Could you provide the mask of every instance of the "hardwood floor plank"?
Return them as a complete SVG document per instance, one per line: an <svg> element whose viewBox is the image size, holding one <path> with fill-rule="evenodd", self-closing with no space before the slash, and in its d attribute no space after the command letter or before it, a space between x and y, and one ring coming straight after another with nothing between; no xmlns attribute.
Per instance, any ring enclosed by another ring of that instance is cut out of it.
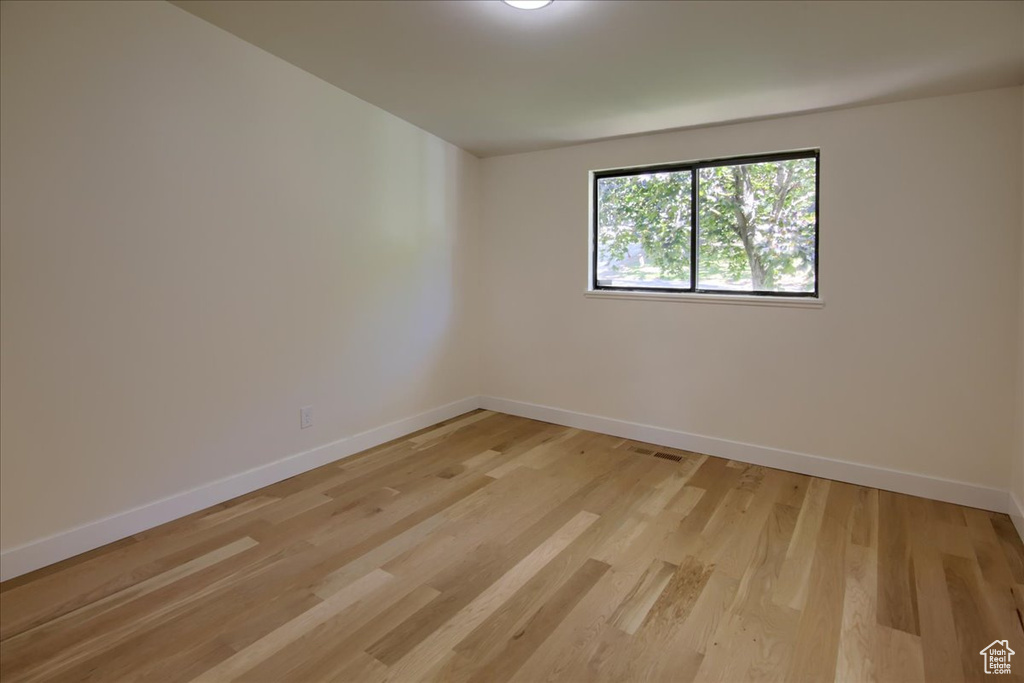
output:
<svg viewBox="0 0 1024 683"><path fill-rule="evenodd" d="M780 574L775 593L776 602L780 605L799 610L803 608L806 598L806 592L817 543L831 484L830 481L816 478L811 480L804 498L786 557L784 568Z"/></svg>
<svg viewBox="0 0 1024 683"><path fill-rule="evenodd" d="M826 680L835 673L841 633L845 594L847 540L849 536L850 522L856 494L855 487L834 481L830 488L822 519L807 588L807 596L795 636L795 649L805 654L793 659L788 678L792 680Z"/></svg>
<svg viewBox="0 0 1024 683"><path fill-rule="evenodd" d="M479 626L455 647L461 654L484 660L490 658L507 642L510 635L523 629L528 620L586 564L597 562L602 566L609 566L594 557L608 553L630 534L632 517L625 514L628 509L646 499L642 491L648 489L654 496L660 478L664 476L650 472L634 480L627 476L612 478L598 477L598 485L585 487L547 517L544 526L552 526L572 511L586 510L592 513L599 513L599 519L560 553ZM614 489L623 493L615 498L609 496Z"/></svg>
<svg viewBox="0 0 1024 683"><path fill-rule="evenodd" d="M878 644L879 629L876 612L877 594L877 550L855 542L846 551L846 578L839 646L835 670L836 683L869 683L877 681L874 665ZM864 499L858 495L858 505Z"/></svg>
<svg viewBox="0 0 1024 683"><path fill-rule="evenodd" d="M878 536L878 490L861 487L857 487L857 496L851 523L850 540L853 544L871 548L877 548Z"/></svg>
<svg viewBox="0 0 1024 683"><path fill-rule="evenodd" d="M224 560L256 546L257 542L247 536L243 538L128 587L55 618L45 623L17 634L8 639L9 646L26 637L36 638L40 631L49 631L63 627L70 620L84 621L149 594L182 579L192 575Z"/></svg>
<svg viewBox="0 0 1024 683"><path fill-rule="evenodd" d="M389 670L387 680L403 680L420 676L436 667L438 656L452 649L507 600L531 577L581 534L599 518L595 515L584 511L578 514L478 596L392 666Z"/></svg>
<svg viewBox="0 0 1024 683"><path fill-rule="evenodd" d="M268 557L247 551L222 564L228 564L233 560L240 560L229 572L202 587L183 594L179 592L171 599L133 609L131 614L121 614L120 610L113 610L100 616L84 634L74 630L56 632L49 639L26 639L28 647L19 647L19 643L0 642L0 658L4 665L5 680L47 680L87 659L93 658L143 633L148 629L230 590L234 584L269 568L288 558L299 556L305 543L301 542L290 548Z"/></svg>
<svg viewBox="0 0 1024 683"><path fill-rule="evenodd" d="M32 583L27 583L0 594L0 640L5 640L16 634L117 592L245 536L256 538L258 525L242 523L231 529L210 528L196 534L186 532L157 542L137 541L83 561L73 557L65 572L51 572Z"/></svg>
<svg viewBox="0 0 1024 683"><path fill-rule="evenodd" d="M654 560L612 616L610 624L631 635L637 631L673 576L678 567L660 560Z"/></svg>
<svg viewBox="0 0 1024 683"><path fill-rule="evenodd" d="M416 587L392 605L383 610L355 633L338 643L334 649L339 657L367 654L371 645L385 636L439 597L440 593L436 589L422 585ZM297 677L290 677L290 680L304 680ZM371 657L376 663L381 664L376 658ZM382 665L382 671L386 671L386 665Z"/></svg>
<svg viewBox="0 0 1024 683"><path fill-rule="evenodd" d="M754 468L762 472L755 491L744 490L743 479L736 490L737 500L744 501L743 505L734 509L732 514L722 516L724 526L716 527L711 521L702 534L707 540L700 557L704 562L714 564L718 571L740 580L750 565L765 523L771 514L779 495L793 477L787 473L759 468Z"/></svg>
<svg viewBox="0 0 1024 683"><path fill-rule="evenodd" d="M717 615L702 616L699 602L690 620L700 616L709 623L694 622L691 632L701 637L692 648L704 656L698 679L725 681L760 677L771 667L776 667L776 675L767 678L780 678L785 674L792 655L791 643L799 621L799 612L775 603L774 596L797 523L799 511L787 505L776 503L763 525L749 564L740 582L726 596L731 598ZM715 584L713 575L706 593Z"/></svg>
<svg viewBox="0 0 1024 683"><path fill-rule="evenodd" d="M457 534L447 527L449 541L438 531L438 538L395 562L384 565L392 572L403 573L402 565L442 593L439 599L370 647L368 652L386 664L393 664L470 602L520 559L524 557L581 511L583 504L600 504L611 495L602 492L607 488L615 488L617 483L613 477L598 476L589 482L567 486L565 481L538 479L541 475L527 467L520 472L500 480L496 486L499 493L504 486L511 495L508 505L516 505L520 515L501 515L492 520L493 513L504 509L505 493L501 494L497 504L483 507L491 514L460 515L456 520L473 523L469 526L460 526ZM509 523L518 521L517 525L527 527L505 544L482 540L509 529ZM467 545L473 552L453 553L452 548ZM512 480L520 480L529 486L512 486ZM546 490L553 482L555 489Z"/></svg>
<svg viewBox="0 0 1024 683"><path fill-rule="evenodd" d="M699 681L730 683L737 681L771 680L788 681L786 673L796 656L792 635L797 629L799 614L796 610L771 603L755 616L742 612L728 614L710 642L696 678Z"/></svg>
<svg viewBox="0 0 1024 683"><path fill-rule="evenodd" d="M975 509L964 510L965 517L977 560L985 580L993 584L1008 586L1014 582L1014 576L1003 548L1002 543L993 526L991 518L988 512Z"/></svg>
<svg viewBox="0 0 1024 683"><path fill-rule="evenodd" d="M915 635L920 633L917 609L916 584L911 547L911 532L908 527L909 519L907 497L900 494L883 491L879 493L879 524L878 619L880 624Z"/></svg>
<svg viewBox="0 0 1024 683"><path fill-rule="evenodd" d="M919 637L902 631L878 625L876 635L877 652L873 666L878 673L878 680L883 683L918 683L926 680L922 650ZM944 677L932 680L949 680Z"/></svg>
<svg viewBox="0 0 1024 683"><path fill-rule="evenodd" d="M234 680L274 654L299 637L337 614L374 590L393 580L393 576L379 569L371 572L311 609L210 669L194 679L194 683L216 683L230 680Z"/></svg>
<svg viewBox="0 0 1024 683"><path fill-rule="evenodd" d="M486 419L495 415L495 413L488 411L480 411L450 422L445 425L410 438L408 441L419 446L432 442L450 435L462 428L479 421Z"/></svg>
<svg viewBox="0 0 1024 683"><path fill-rule="evenodd" d="M612 567L566 617L550 636L516 672L511 680L523 683L551 680L572 680L573 672L580 670L587 671L591 658L595 656L601 644L599 636L604 632L612 615L634 586L674 527L678 526L678 518L664 512L653 523L649 524L624 547L621 555Z"/></svg>
<svg viewBox="0 0 1024 683"><path fill-rule="evenodd" d="M986 677L979 663L981 649L997 638L1004 637L997 635L989 639L990 634L999 634L1002 629L998 628L998 620L990 611L990 606L985 596L981 568L975 563L963 558L947 555L942 558L955 622L955 627L959 644L960 660L964 681L984 681Z"/></svg>
<svg viewBox="0 0 1024 683"><path fill-rule="evenodd" d="M468 679L474 683L502 683L510 678L518 668L549 635L565 616L609 569L608 564L590 559L583 563L575 573L553 593L551 597L529 617L524 624L508 637L504 646L494 657L483 659L470 653L464 656L470 661L470 668L476 672Z"/></svg>
<svg viewBox="0 0 1024 683"><path fill-rule="evenodd" d="M254 667L245 677L263 680L321 680L339 667L339 663L359 652L351 644L358 634L379 615L400 604L424 604L437 595L436 591L410 587L399 580L386 583L376 590L294 640Z"/></svg>
<svg viewBox="0 0 1024 683"><path fill-rule="evenodd" d="M621 657L603 664L609 679L652 680L686 679L696 672L703 658L699 654L680 644L679 634L689 628L691 613L712 577L713 567L702 563L694 558L687 558L675 570L665 588L659 595Z"/></svg>

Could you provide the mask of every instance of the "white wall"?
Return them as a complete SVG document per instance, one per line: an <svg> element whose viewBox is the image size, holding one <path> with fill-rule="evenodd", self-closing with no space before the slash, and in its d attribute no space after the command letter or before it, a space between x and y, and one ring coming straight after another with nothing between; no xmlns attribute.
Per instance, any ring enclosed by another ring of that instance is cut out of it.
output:
<svg viewBox="0 0 1024 683"><path fill-rule="evenodd" d="M1021 288L1021 90L1009 89L726 126L636 137L483 160L483 261L488 309L484 324L484 391L494 396L769 447L1005 489L1017 440L1014 430L1017 390L1019 295ZM820 288L827 306L814 310L587 298L588 170L755 153L820 146Z"/></svg>
<svg viewBox="0 0 1024 683"><path fill-rule="evenodd" d="M6 549L477 393L474 338L467 324L476 202L476 158L166 3L2 3L2 107L0 111L2 263L2 449L0 535ZM314 405L314 428L298 430L298 408Z"/></svg>

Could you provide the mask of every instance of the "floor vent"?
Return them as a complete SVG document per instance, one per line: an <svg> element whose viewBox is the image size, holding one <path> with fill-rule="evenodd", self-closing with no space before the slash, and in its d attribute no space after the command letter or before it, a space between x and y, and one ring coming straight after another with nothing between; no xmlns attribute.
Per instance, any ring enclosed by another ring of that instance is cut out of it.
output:
<svg viewBox="0 0 1024 683"><path fill-rule="evenodd" d="M660 451L656 451L642 447L636 446L630 446L629 450L638 454L656 457L661 459L668 460L675 462L682 462L683 456Z"/></svg>

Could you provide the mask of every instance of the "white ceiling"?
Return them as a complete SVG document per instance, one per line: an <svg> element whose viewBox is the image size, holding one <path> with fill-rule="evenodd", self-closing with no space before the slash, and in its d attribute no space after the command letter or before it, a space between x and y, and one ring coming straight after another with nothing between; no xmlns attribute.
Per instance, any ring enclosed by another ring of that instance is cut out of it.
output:
<svg viewBox="0 0 1024 683"><path fill-rule="evenodd" d="M496 0L288 1L266 0L173 0L175 4L373 104L478 155L486 156L544 148L608 137L1019 84L1024 83L1024 2L707 2L558 0L543 10L519 11Z"/></svg>

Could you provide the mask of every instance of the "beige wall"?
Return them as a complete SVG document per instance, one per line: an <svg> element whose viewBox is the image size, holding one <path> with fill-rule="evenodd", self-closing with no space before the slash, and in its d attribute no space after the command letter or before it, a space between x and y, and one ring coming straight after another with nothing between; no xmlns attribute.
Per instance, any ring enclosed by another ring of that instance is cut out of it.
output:
<svg viewBox="0 0 1024 683"><path fill-rule="evenodd" d="M1017 403L1019 293L1021 289L1021 91L1011 89L601 142L562 149L483 160L483 256L488 314L484 319L484 391L494 396L727 439L1005 489L1016 438L1013 421ZM814 310L587 298L588 170L612 167L755 153L820 146L820 288L827 306Z"/></svg>
<svg viewBox="0 0 1024 683"><path fill-rule="evenodd" d="M4 3L2 12L2 108L0 112L2 261L2 544L5 549L477 393L475 347L467 316L477 159L166 3ZM298 408L314 405L315 426L299 431Z"/></svg>
<svg viewBox="0 0 1024 683"><path fill-rule="evenodd" d="M1022 275L1020 294L1020 323L1018 340L1019 350L1019 362L1017 418L1019 445L1013 460L1013 471L1011 488L1017 509L1011 510L1018 528L1024 538L1024 180L1021 184L1021 255L1020 268ZM1024 168L1024 140L1022 140L1021 164ZM1024 113L1021 117L1022 130L1024 130ZM1021 90L1022 102L1024 102L1024 86Z"/></svg>

